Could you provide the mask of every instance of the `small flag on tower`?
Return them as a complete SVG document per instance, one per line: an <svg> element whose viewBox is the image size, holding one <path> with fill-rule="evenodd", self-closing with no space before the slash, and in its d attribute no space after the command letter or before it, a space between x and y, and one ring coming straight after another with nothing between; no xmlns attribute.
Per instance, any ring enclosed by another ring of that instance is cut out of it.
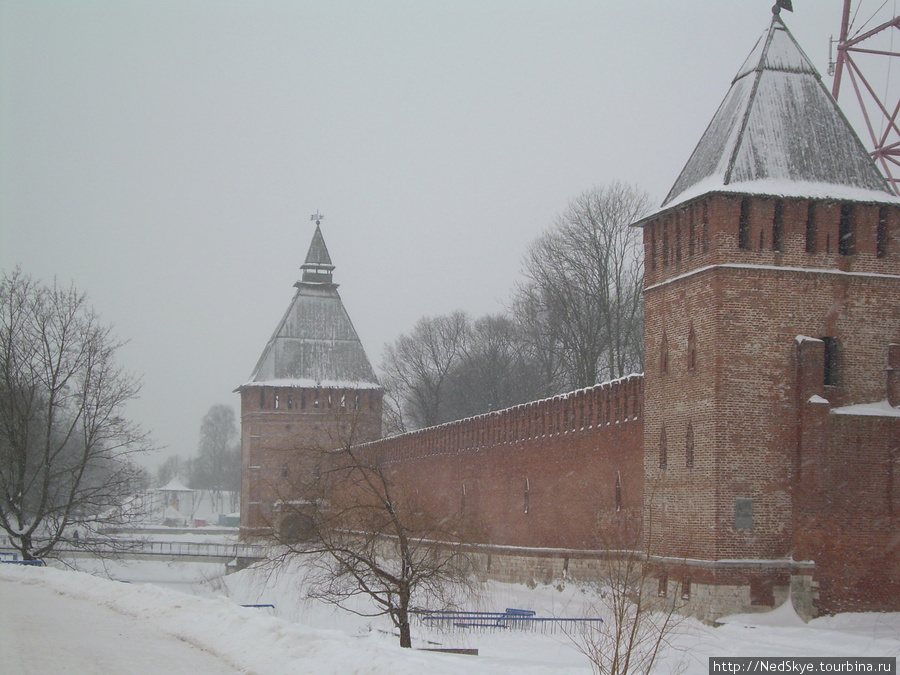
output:
<svg viewBox="0 0 900 675"><path fill-rule="evenodd" d="M791 12L793 11L792 6L792 0L776 0L776 4L773 8L773 13L778 14L782 8Z"/></svg>

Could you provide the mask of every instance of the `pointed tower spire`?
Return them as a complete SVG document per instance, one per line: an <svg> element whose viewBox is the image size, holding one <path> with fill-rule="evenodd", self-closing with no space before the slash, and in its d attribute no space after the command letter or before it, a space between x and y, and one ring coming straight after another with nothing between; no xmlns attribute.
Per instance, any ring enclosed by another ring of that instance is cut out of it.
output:
<svg viewBox="0 0 900 675"><path fill-rule="evenodd" d="M313 217L316 221L316 228L304 263L301 267L302 273L301 283L332 284L332 273L335 268L332 262L320 228L320 220L324 217L317 213Z"/></svg>
<svg viewBox="0 0 900 675"><path fill-rule="evenodd" d="M735 77L729 91L662 205L663 209L671 208L708 192L750 193L790 197L827 197L878 202L895 202L892 193L862 144L822 82L820 76L776 12L766 30ZM788 3L781 1L775 8L789 9Z"/></svg>

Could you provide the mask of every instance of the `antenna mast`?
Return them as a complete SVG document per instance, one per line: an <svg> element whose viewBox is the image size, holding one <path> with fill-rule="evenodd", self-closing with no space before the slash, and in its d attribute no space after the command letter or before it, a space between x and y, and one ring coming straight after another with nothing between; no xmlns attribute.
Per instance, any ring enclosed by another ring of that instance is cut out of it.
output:
<svg viewBox="0 0 900 675"><path fill-rule="evenodd" d="M878 164L895 193L900 194L900 128L897 123L900 109L900 97L896 92L889 94L886 88L883 95L876 92L866 73L872 74L871 58L865 70L860 65L859 56L866 55L881 57L875 63L887 62L886 69L889 77L893 57L899 57L900 53L893 46L893 29L900 29L900 16L895 14L891 19L869 30L864 30L874 17L870 17L854 32L854 23L859 13L859 5L851 22L851 0L844 0L840 33L837 43L837 59L829 62L829 73L834 75L832 94L837 100L844 77L849 79L864 119L871 143L871 155ZM886 47L878 42L879 37L883 43L885 37L889 37Z"/></svg>

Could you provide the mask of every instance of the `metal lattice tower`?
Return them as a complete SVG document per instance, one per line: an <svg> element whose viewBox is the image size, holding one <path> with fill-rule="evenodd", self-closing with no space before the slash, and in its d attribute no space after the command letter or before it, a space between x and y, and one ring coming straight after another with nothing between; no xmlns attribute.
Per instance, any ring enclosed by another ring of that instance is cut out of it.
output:
<svg viewBox="0 0 900 675"><path fill-rule="evenodd" d="M829 64L829 73L834 75L832 94L838 100L844 78L849 79L867 129L871 154L896 194L900 194L900 127L897 122L900 111L900 94L886 87L881 92L874 79L885 75L889 83L894 57L900 56L900 51L894 48L895 29L900 29L900 16L893 10L891 19L873 27L877 14L883 14L888 1L883 2L871 17L860 16L862 2L857 2L851 17L851 0L844 0L840 34L836 43L837 55Z"/></svg>

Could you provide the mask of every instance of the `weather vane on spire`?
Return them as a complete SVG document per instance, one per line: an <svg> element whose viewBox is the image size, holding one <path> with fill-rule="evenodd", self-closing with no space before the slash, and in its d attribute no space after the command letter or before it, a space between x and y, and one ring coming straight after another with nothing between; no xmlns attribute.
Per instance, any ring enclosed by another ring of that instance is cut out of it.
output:
<svg viewBox="0 0 900 675"><path fill-rule="evenodd" d="M792 0L776 0L776 4L773 6L772 10L773 14L778 15L780 14L781 8L791 12L793 11L792 4Z"/></svg>
<svg viewBox="0 0 900 675"><path fill-rule="evenodd" d="M317 209L316 213L311 215L310 220L315 221L317 226L319 226L322 219L324 219L324 215L320 214Z"/></svg>

